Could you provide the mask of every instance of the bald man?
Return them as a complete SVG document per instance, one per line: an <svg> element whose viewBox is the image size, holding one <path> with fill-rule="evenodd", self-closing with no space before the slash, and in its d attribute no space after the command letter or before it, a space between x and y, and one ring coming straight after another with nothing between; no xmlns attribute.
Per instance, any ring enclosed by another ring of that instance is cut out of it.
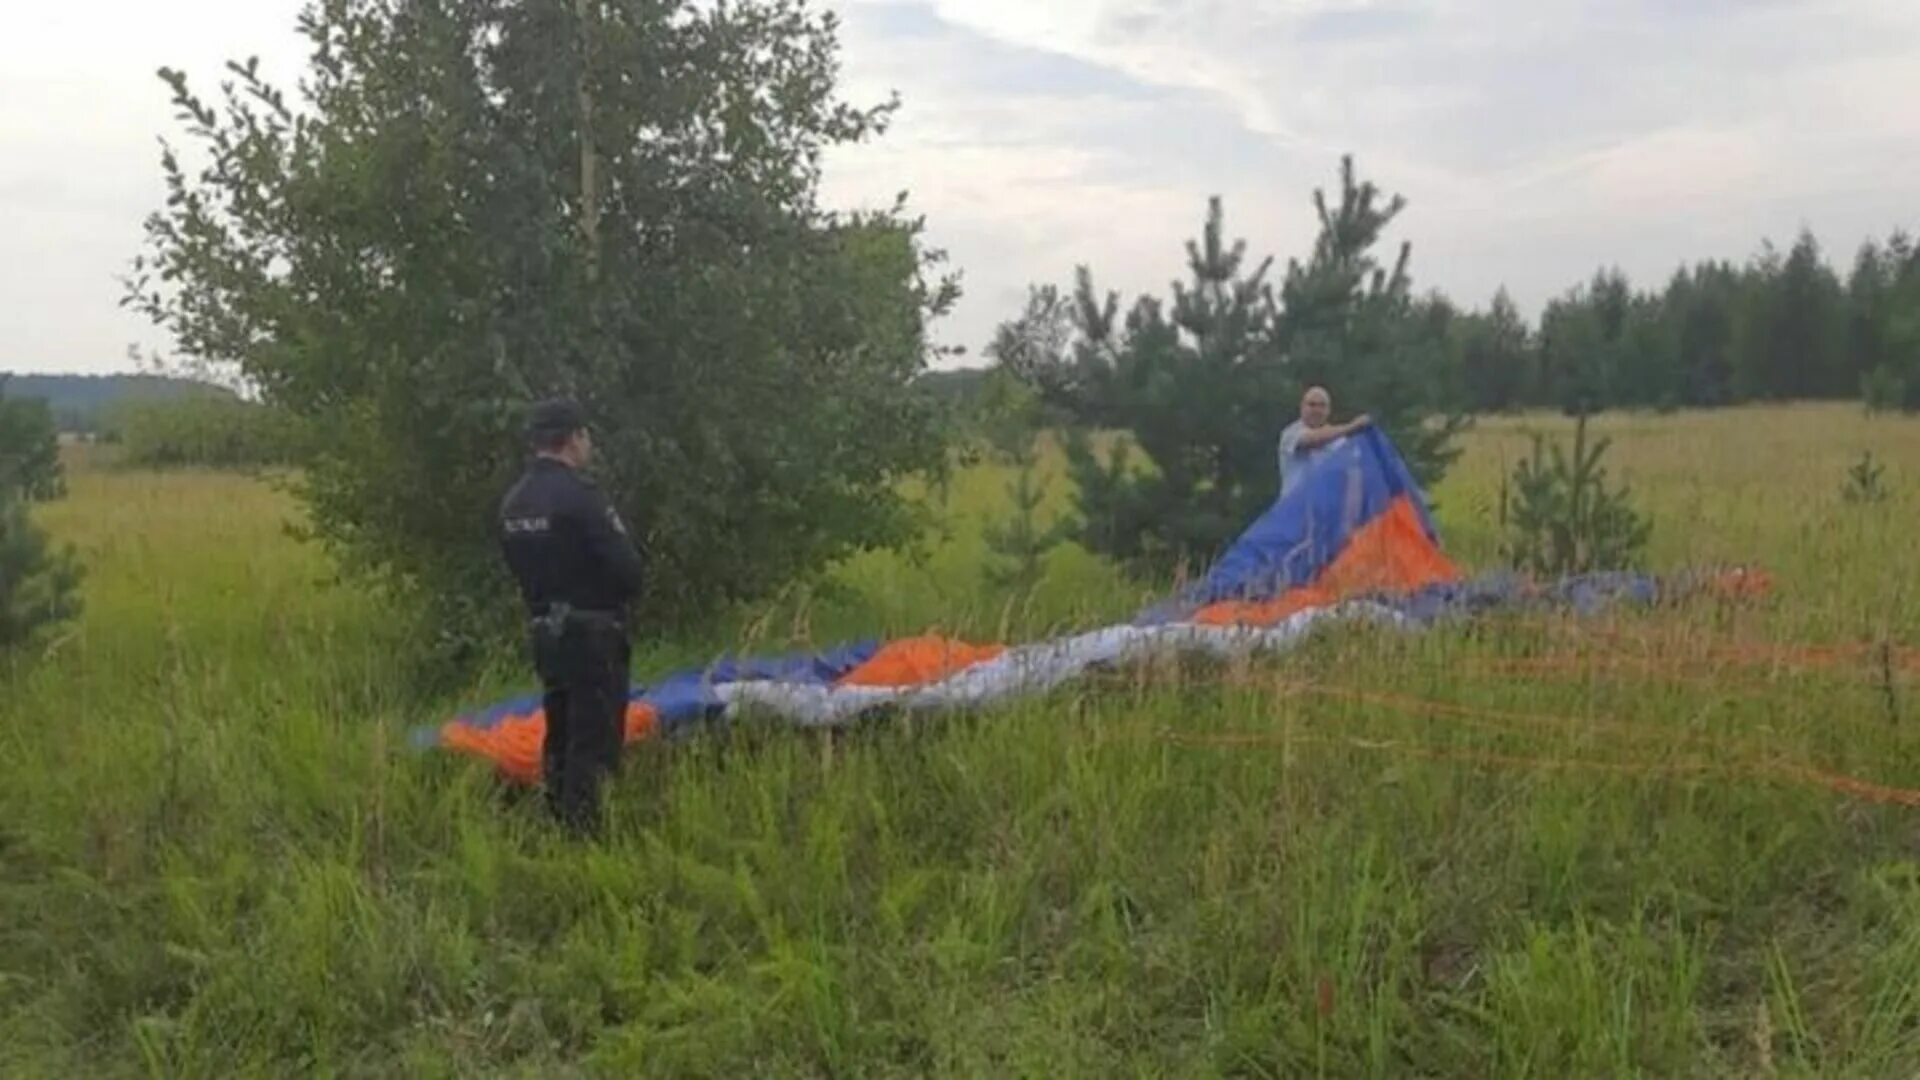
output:
<svg viewBox="0 0 1920 1080"><path fill-rule="evenodd" d="M1333 442L1371 424L1370 416L1363 414L1345 424L1332 425L1327 422L1331 412L1331 395L1321 386L1312 386L1304 393L1300 405L1300 418L1286 427L1280 436L1278 458L1281 477L1281 497L1285 496L1295 485L1308 462Z"/></svg>

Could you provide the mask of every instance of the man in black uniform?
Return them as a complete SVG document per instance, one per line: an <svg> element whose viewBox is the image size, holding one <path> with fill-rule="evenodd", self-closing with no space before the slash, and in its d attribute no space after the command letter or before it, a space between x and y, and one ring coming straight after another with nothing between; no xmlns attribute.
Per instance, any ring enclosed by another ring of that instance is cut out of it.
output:
<svg viewBox="0 0 1920 1080"><path fill-rule="evenodd" d="M578 473L591 458L592 444L582 411L570 401L548 401L532 408L527 433L536 457L500 504L502 550L529 612L534 663L543 685L546 722L543 768L548 806L567 827L577 832L597 832L602 779L617 769L623 741L631 655L624 610L642 584L642 561L617 513L596 487Z"/></svg>

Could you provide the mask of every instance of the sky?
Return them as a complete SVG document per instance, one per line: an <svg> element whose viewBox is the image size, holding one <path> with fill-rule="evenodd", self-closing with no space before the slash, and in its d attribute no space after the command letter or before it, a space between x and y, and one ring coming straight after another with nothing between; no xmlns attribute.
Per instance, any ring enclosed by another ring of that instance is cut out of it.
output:
<svg viewBox="0 0 1920 1080"><path fill-rule="evenodd" d="M1414 285L1482 306L1504 285L1527 315L1604 264L1651 284L1697 258L1747 259L1766 238L1783 247L1809 227L1843 270L1861 241L1920 223L1920 2L1901 0L838 0L844 96L865 105L898 93L902 106L883 138L830 155L822 195L834 207L884 207L902 190L962 279L963 300L933 333L974 365L997 323L1018 313L1030 284L1070 285L1080 264L1127 302L1184 276L1186 242L1199 234L1210 196L1222 197L1228 234L1281 265L1312 245L1315 187L1337 188L1340 156L1352 153L1361 176L1408 200L1390 239L1411 241ZM293 0L97 0L85 5L33 5L12 14L0 47L0 371L101 372L130 369L129 347L170 356L168 341L118 302L145 215L160 204L159 138L179 130L155 69L174 65L209 88L227 59L257 54L269 79L290 87L304 61Z"/></svg>

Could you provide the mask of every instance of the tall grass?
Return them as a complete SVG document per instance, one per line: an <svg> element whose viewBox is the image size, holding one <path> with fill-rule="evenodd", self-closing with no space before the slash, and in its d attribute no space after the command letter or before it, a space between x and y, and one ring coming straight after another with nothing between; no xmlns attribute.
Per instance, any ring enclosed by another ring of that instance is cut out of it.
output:
<svg viewBox="0 0 1920 1080"><path fill-rule="evenodd" d="M1920 721L1911 704L1920 425L1832 407L1608 420L1617 464L1655 520L1658 564L1761 563L1779 583L1771 600L1574 620L1507 617L1417 636L1346 629L1259 664L1185 663L1106 675L981 715L884 723L828 739L761 724L630 753L607 845L582 849L552 835L535 801L499 788L471 762L409 752L403 733L465 702L423 707L405 690L380 602L331 585L324 563L279 534L294 508L257 483L213 473L139 474L75 466L72 498L44 516L91 564L86 619L42 655L0 667L0 1072L8 1075L455 1074L1471 1075L1910 1075L1920 1070L1920 810L1851 797L1809 780L1807 770L1920 789ZM791 597L742 619L733 646L774 648L936 628L968 636L1022 638L1130 614L1146 597L1082 551L1062 548L1031 595L998 594L981 585L979 523L995 511L1005 475L986 468L959 477L944 503L949 532L917 556L867 554L838 569L833 590ZM1492 502L1531 421L1484 422L1437 498L1447 542L1470 565L1490 558ZM1869 507L1839 499L1846 466L1866 447L1887 463L1893 498ZM716 643L645 643L642 678ZM519 673L501 671L470 696L505 692Z"/></svg>

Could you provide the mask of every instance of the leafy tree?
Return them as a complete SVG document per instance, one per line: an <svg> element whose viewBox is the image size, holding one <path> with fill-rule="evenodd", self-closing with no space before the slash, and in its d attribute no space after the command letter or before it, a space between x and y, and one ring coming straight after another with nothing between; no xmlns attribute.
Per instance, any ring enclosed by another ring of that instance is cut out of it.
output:
<svg viewBox="0 0 1920 1080"><path fill-rule="evenodd" d="M54 549L28 515L29 503L64 495L56 438L45 401L38 399L11 399L4 396L5 379L0 377L0 653L9 652L35 640L48 629L78 613L81 570L71 548Z"/></svg>
<svg viewBox="0 0 1920 1080"><path fill-rule="evenodd" d="M894 104L859 110L836 99L836 21L794 0L593 4L321 0L300 17L313 57L298 107L248 63L234 64L217 105L199 99L179 72L161 72L205 163L196 173L171 146L162 157L168 204L150 219L127 299L171 332L180 350L238 375L306 428L303 492L318 536L354 566L408 587L443 629L507 624L477 618L508 601L487 521L520 462L519 417L528 400L568 393L588 407L606 482L652 565L638 615L652 626L698 618L730 600L757 597L853 548L905 539L916 524L896 480L942 464L933 400L910 385L927 363L926 323L958 295L900 204L883 213L836 215L818 205L821 151L883 132Z"/></svg>

